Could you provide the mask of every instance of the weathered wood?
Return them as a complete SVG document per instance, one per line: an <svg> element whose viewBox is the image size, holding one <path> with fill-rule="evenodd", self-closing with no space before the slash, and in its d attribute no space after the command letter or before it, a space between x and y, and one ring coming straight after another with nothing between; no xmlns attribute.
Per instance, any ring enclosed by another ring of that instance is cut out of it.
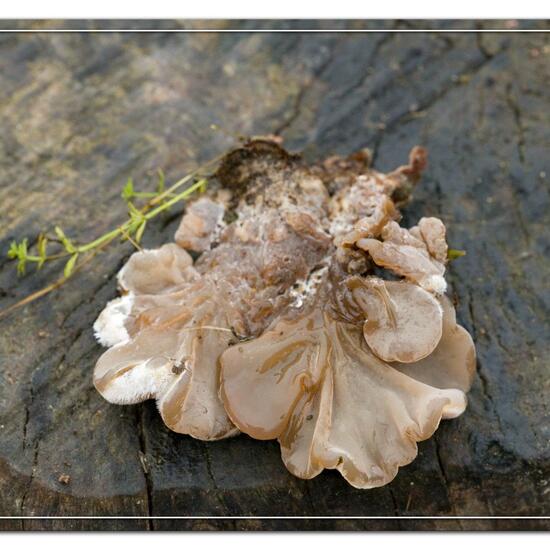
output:
<svg viewBox="0 0 550 550"><path fill-rule="evenodd" d="M74 238L87 241L125 218L125 208L118 194L130 174L139 187L151 186L158 166L173 180L228 147L232 140L208 128L213 123L242 134L282 133L288 146L313 159L370 146L381 170L401 164L412 145L421 144L429 149L430 166L405 216L411 224L423 215L438 215L447 223L451 246L466 249L469 254L451 265L449 279L458 299L458 319L474 336L480 361L467 412L459 419L443 423L435 437L419 446L419 458L386 487L366 491L354 490L335 472L326 472L309 482L294 478L283 468L277 443L253 441L245 436L214 443L204 443L167 431L152 403L121 408L104 402L92 387L91 372L101 349L93 340L91 325L107 300L117 295L113 277L132 250L128 245L115 247L61 290L0 321L0 516L397 516L392 520L205 519L201 520L44 520L12 519L0 523L1 529L548 529L545 520L411 520L406 516L541 516L550 514L549 377L550 178L549 39L545 34L214 34L4 34L0 35L0 249L4 252L12 239L36 238L40 229L60 224ZM0 258L0 308L53 281L54 266L18 279L12 265ZM155 246L172 238L179 216L173 215L151 225L144 245ZM270 27L270 22L241 22L240 28ZM346 27L346 23L309 23L311 27ZM69 484L58 482L62 474L70 475ZM436 27L465 24L429 22ZM156 22L159 28L174 26L171 22ZM388 27L411 24L384 22ZM178 26L201 26L189 21Z"/></svg>

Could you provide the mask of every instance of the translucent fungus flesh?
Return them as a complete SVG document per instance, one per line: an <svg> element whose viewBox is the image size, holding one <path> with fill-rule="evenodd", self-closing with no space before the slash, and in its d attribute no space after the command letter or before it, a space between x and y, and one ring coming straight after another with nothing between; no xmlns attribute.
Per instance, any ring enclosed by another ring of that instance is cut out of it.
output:
<svg viewBox="0 0 550 550"><path fill-rule="evenodd" d="M444 295L447 249L444 226L438 218L423 218L411 230L400 227L398 205L405 203L427 162L423 148L411 150L409 163L387 174L372 170L368 153L307 166L272 140L248 141L223 159L216 175L221 187L189 204L176 235L176 242L133 254L118 276L122 296L108 303L93 327L100 342L110 348L97 361L93 384L108 401L123 404L154 398L168 428L204 440L222 439L242 431L258 439L278 439L284 463L294 475L310 479L326 468L336 469L356 488L378 487L392 480L399 467L415 459L417 442L432 436L442 418L453 418L463 412L475 365L475 350L469 334L456 323L454 308ZM200 253L195 262L185 249ZM381 267L394 273L388 281Z"/></svg>

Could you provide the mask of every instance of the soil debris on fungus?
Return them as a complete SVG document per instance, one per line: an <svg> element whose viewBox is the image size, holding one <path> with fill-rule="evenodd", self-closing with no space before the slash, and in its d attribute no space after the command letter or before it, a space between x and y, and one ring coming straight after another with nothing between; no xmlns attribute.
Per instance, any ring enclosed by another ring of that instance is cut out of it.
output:
<svg viewBox="0 0 550 550"><path fill-rule="evenodd" d="M407 164L385 174L372 169L367 149L346 158L334 157L310 166L269 139L252 140L224 156L206 195L189 204L174 241L157 249L136 252L117 276L122 296L108 303L93 327L100 342L110 347L98 360L94 374L95 387L109 402L124 404L155 398L164 421L171 430L205 440L215 440L244 432L257 439L279 439L284 464L294 475L311 479L325 468L336 468L353 487L372 488L391 482L400 466L410 463L417 455L417 442L431 437L441 420L462 414L475 367L475 349L470 335L456 323L453 305L445 296L446 285L444 276L448 253L443 222L436 218L422 218L414 228L401 228L399 207L406 203L426 164L426 150L414 147ZM200 254L194 262L186 249Z"/></svg>

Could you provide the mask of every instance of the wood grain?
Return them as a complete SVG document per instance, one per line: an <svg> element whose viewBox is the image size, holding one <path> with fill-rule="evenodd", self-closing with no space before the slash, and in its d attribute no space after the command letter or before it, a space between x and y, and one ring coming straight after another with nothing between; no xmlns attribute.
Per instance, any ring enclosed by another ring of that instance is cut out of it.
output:
<svg viewBox="0 0 550 550"><path fill-rule="evenodd" d="M406 519L411 516L550 516L550 337L550 165L550 42L547 34L366 33L162 33L162 28L201 28L201 22L181 22L140 22L141 26L158 25L158 34L0 33L0 307L5 307L54 280L56 266L18 278L3 254L12 239L37 238L39 230L59 224L76 240L90 240L126 217L120 189L130 175L141 190L154 185L154 173L160 166L171 181L232 145L232 139L209 129L212 123L239 134L281 133L287 146L311 159L371 146L377 167L385 171L403 162L413 144L429 148L430 166L405 216L412 226L422 215L439 215L448 227L451 247L467 250L467 256L452 263L449 276L460 322L474 335L479 361L469 407L461 418L443 423L434 438L420 444L418 458L387 487L363 491L353 489L335 472L326 472L309 482L292 477L282 464L277 443L254 441L245 436L215 443L204 443L167 431L152 402L124 408L105 403L91 385L92 368L102 350L94 341L90 326L107 301L116 295L115 274L132 251L129 245L114 247L62 289L0 321L0 516L108 516L112 519L4 519L0 529L345 529L549 529L548 520ZM154 247L172 238L179 216L177 212L150 225L144 245ZM307 22L311 28L366 27L411 28L408 22L339 22ZM92 22L5 22L1 28L19 28L98 27ZM395 519L238 519L234 516L388 516ZM240 29L301 26L291 22L233 22ZM474 23L418 22L418 28L474 27ZM228 519L153 519L149 516L233 516ZM132 27L130 22L109 22L111 28ZM228 22L207 22L213 29L229 27ZM543 29L545 24L522 22L524 26ZM119 519L115 516L138 516L142 519Z"/></svg>

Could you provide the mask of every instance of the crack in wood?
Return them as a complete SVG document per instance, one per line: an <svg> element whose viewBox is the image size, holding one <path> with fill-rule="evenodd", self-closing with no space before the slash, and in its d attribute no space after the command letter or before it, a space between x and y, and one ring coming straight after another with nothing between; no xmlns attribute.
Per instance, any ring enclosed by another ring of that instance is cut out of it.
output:
<svg viewBox="0 0 550 550"><path fill-rule="evenodd" d="M22 442L23 450L25 450L27 446L27 431L29 420L29 406L25 405L25 413L23 431L23 438Z"/></svg>
<svg viewBox="0 0 550 550"><path fill-rule="evenodd" d="M315 502L308 483L306 482L304 485L304 494L306 498L310 508L312 515L314 515L316 509Z"/></svg>
<svg viewBox="0 0 550 550"><path fill-rule="evenodd" d="M393 510L396 520L394 520L397 525L399 530L403 529L400 519L401 515L399 512L399 507L396 496L395 495L391 486L387 485L389 495L390 495L393 506Z"/></svg>
<svg viewBox="0 0 550 550"><path fill-rule="evenodd" d="M481 383L482 392L486 399L497 421L498 429L503 436L504 432L500 416L493 399L490 389L490 384L485 372L483 364L478 355L476 358L476 373ZM472 329L472 337L475 344L477 341L477 337L476 320L474 312L474 308L472 295L470 289L467 289L467 293L468 299L467 303L470 320L470 325Z"/></svg>
<svg viewBox="0 0 550 550"><path fill-rule="evenodd" d="M457 76L449 81L439 90L434 93L426 100L417 106L416 112L428 111L437 103L445 98L448 93L459 86L465 85L462 82L467 75L470 79L465 86L470 85L471 77L481 70L496 57L494 55L490 57L485 57L470 64ZM414 114L408 111L398 115L386 123L382 130L377 131L373 139L372 152L372 163L375 163L384 138L401 125L414 119ZM496 53L500 54L505 51L504 47Z"/></svg>
<svg viewBox="0 0 550 550"><path fill-rule="evenodd" d="M343 90L336 95L337 99L341 99L351 94L356 90L360 88L364 85L366 81L372 73L368 70L373 62L377 57L382 47L390 42L395 39L396 33L385 33L383 37L379 40L377 42L366 64L368 68L358 81L350 87Z"/></svg>
<svg viewBox="0 0 550 550"><path fill-rule="evenodd" d="M449 79L442 88L432 94L424 101L419 104L416 111L426 111L433 107L438 102L445 98L449 92L461 86L469 86L471 82L471 77L483 69L487 64L491 62L493 58L485 58L485 57L467 65L463 71ZM407 111L389 122L384 129L384 132L394 129L397 126L414 118L414 114ZM463 80L468 77L468 82L464 85ZM504 52L504 49L498 52L500 53Z"/></svg>
<svg viewBox="0 0 550 550"><path fill-rule="evenodd" d="M315 79L320 77L330 65L334 58L334 49L330 49L329 53L326 60L320 64L318 68L314 69L311 75L307 79L305 83L299 90L295 97L293 106L290 115L286 121L285 121L272 132L276 135L281 135L293 125L295 121L299 118L301 111L303 99L313 83Z"/></svg>
<svg viewBox="0 0 550 550"><path fill-rule="evenodd" d="M147 525L149 530L154 530L154 524L151 518L154 515L153 510L153 485L149 468L148 463L146 443L146 438L143 419L144 413L144 403L136 406L136 419L139 445L138 454L139 461L144 478L146 489L146 502L149 519L147 519Z"/></svg>
<svg viewBox="0 0 550 550"><path fill-rule="evenodd" d="M26 502L27 498L35 477L36 470L38 466L38 459L40 439L37 439L34 444L33 461L28 483L25 489L21 499L20 510L20 515L25 515L24 510L25 510Z"/></svg>
<svg viewBox="0 0 550 550"><path fill-rule="evenodd" d="M508 83L506 87L506 101L513 114L513 115L518 137L517 142L517 150L519 159L522 165L525 163L525 129L519 104L517 99L512 92L512 83Z"/></svg>
<svg viewBox="0 0 550 550"><path fill-rule="evenodd" d="M220 495L220 490L214 475L213 473L212 464L208 442L201 442L201 447L205 461L207 473L212 484L213 488L214 495L221 507L222 515L227 513L227 508L221 494Z"/></svg>
<svg viewBox="0 0 550 550"><path fill-rule="evenodd" d="M483 40L483 34L481 33L476 33L476 44L478 49L486 59L490 59L494 57L494 53L492 53L486 48L484 43Z"/></svg>
<svg viewBox="0 0 550 550"><path fill-rule="evenodd" d="M433 437L434 443L435 453L439 469L444 483L443 483L447 495L447 499L451 508L452 513L457 516L455 506L453 500L451 496L450 485L449 480L443 458L441 454L441 451L437 433Z"/></svg>

